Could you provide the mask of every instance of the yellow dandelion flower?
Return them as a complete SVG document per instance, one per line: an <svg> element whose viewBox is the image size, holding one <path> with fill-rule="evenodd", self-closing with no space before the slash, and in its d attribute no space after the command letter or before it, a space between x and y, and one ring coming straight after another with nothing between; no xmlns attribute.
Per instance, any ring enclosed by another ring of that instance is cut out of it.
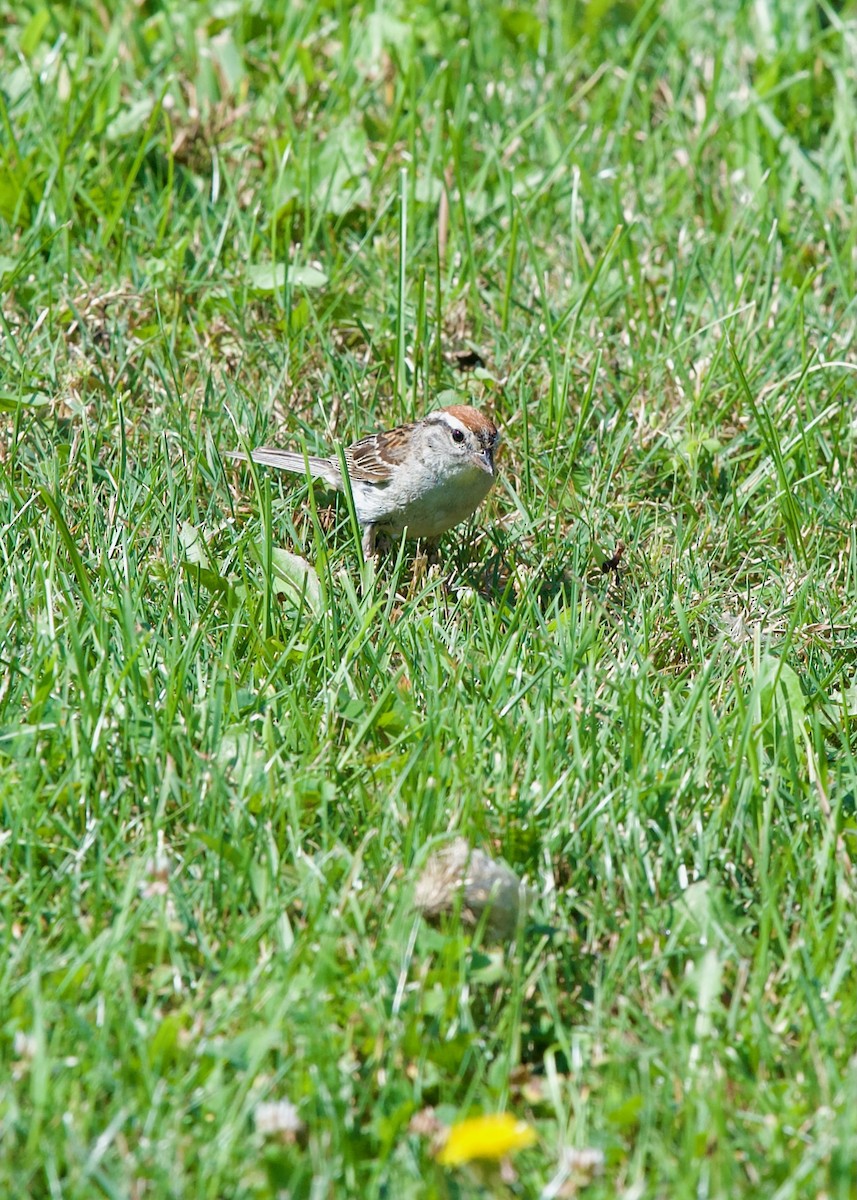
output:
<svg viewBox="0 0 857 1200"><path fill-rule="evenodd" d="M437 1155L437 1161L443 1166L455 1166L475 1160L499 1160L517 1151L533 1145L537 1140L536 1132L524 1122L507 1113L485 1115L461 1121L451 1126L445 1143Z"/></svg>

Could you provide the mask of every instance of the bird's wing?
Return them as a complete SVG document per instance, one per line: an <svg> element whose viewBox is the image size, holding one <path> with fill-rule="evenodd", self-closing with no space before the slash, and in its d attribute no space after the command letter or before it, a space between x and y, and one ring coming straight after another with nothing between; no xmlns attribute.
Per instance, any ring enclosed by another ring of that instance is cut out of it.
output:
<svg viewBox="0 0 857 1200"><path fill-rule="evenodd" d="M344 451L350 477L357 481L380 484L388 482L395 468L404 461L408 453L408 447L412 425L404 425L385 432L370 435L359 440Z"/></svg>

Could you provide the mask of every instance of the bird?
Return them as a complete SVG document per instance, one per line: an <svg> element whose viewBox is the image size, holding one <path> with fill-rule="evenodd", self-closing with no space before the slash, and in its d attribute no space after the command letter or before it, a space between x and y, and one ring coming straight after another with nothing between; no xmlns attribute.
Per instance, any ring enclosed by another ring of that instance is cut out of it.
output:
<svg viewBox="0 0 857 1200"><path fill-rule="evenodd" d="M377 535L399 536L406 531L409 538L433 541L472 515L493 486L496 476L494 457L502 436L489 416L471 406L457 404L432 411L419 420L361 438L343 451L357 518L362 530L362 547L365 558L375 554ZM241 451L227 451L228 458L253 462L322 480L337 491L345 490L339 456L321 457L267 446L252 450L249 456Z"/></svg>

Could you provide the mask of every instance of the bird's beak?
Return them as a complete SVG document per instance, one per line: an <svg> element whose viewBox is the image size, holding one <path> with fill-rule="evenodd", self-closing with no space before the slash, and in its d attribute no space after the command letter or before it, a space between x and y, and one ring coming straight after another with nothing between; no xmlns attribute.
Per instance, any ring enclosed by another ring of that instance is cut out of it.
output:
<svg viewBox="0 0 857 1200"><path fill-rule="evenodd" d="M473 456L473 461L480 469L493 476L494 474L493 447L492 446Z"/></svg>
<svg viewBox="0 0 857 1200"><path fill-rule="evenodd" d="M474 456L474 463L492 477L495 473L494 460L494 454L500 442L500 434L496 433L490 445Z"/></svg>

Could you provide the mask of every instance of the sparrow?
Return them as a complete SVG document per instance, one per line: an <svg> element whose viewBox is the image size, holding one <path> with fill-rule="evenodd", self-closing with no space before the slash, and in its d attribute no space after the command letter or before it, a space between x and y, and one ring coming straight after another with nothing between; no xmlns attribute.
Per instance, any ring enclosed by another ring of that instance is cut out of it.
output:
<svg viewBox="0 0 857 1200"><path fill-rule="evenodd" d="M373 556L378 533L398 537L406 530L409 538L434 540L469 517L487 495L496 479L494 455L500 441L500 433L488 416L469 405L453 405L432 412L415 422L362 438L343 450L357 518L363 532L362 545L365 557ZM268 446L252 450L249 459L297 474L319 479L338 491L345 490L339 457L305 456L298 452ZM228 451L226 456L245 462L249 457L241 451Z"/></svg>

